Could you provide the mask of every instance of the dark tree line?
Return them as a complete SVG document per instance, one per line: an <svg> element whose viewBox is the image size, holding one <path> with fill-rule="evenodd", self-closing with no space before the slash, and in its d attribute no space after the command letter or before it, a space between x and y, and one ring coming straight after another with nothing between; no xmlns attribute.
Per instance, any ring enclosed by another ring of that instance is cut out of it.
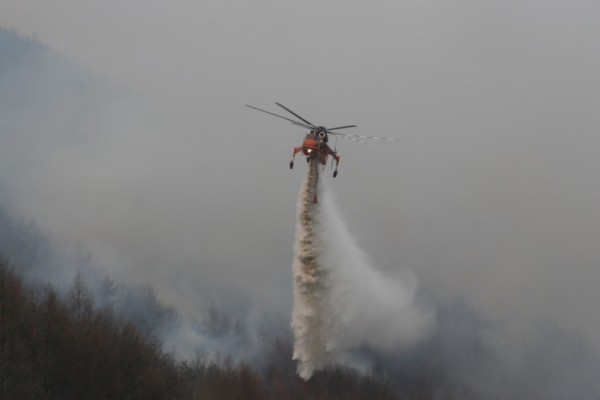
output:
<svg viewBox="0 0 600 400"><path fill-rule="evenodd" d="M26 292L19 278L4 264L0 264L0 380L1 384L0 399L81 399L85 398L108 399L162 399L179 397L176 365L167 355L163 354L157 344L144 339L131 323L116 318L108 311L93 309L93 304L79 275L75 279L72 287L65 299L60 298L52 288L48 287L34 294Z"/></svg>
<svg viewBox="0 0 600 400"><path fill-rule="evenodd" d="M117 317L108 309L96 309L85 283L77 273L66 296L60 296L50 287L34 290L26 289L12 268L0 261L0 399L11 399L245 399L397 399L385 380L376 376L364 376L346 368L334 368L317 374L308 383L297 377L291 357L291 345L277 340L266 358L265 369L258 371L250 366L226 361L219 363L210 362L200 353L191 361L179 362L161 350L159 342L141 334L131 322Z"/></svg>

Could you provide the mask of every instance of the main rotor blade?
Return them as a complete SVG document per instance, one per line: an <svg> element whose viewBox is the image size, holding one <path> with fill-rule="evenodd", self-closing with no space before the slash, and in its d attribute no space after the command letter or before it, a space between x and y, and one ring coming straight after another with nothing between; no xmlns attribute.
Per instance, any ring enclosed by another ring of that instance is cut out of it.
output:
<svg viewBox="0 0 600 400"><path fill-rule="evenodd" d="M277 102L274 103L292 114L307 124L316 129L316 126L303 118L286 107L281 104Z"/></svg>
<svg viewBox="0 0 600 400"><path fill-rule="evenodd" d="M311 127L310 127L305 124L298 122L292 122L293 124L309 129L313 130L315 128Z"/></svg>
<svg viewBox="0 0 600 400"><path fill-rule="evenodd" d="M354 142L359 143L365 144L368 142L362 139L359 139L352 136L348 136L344 135L340 137L345 140Z"/></svg>
<svg viewBox="0 0 600 400"><path fill-rule="evenodd" d="M281 118L286 120L296 125L298 125L304 127L308 129L312 129L315 128L311 125L306 125L288 118L271 112L246 104L245 106L262 112Z"/></svg>
<svg viewBox="0 0 600 400"><path fill-rule="evenodd" d="M356 127L358 126L354 125L346 125L348 126L343 126L331 128L326 128L326 129L328 132L334 130L342 129Z"/></svg>
<svg viewBox="0 0 600 400"><path fill-rule="evenodd" d="M329 132L333 135L341 135L342 137L349 138L350 138L373 140L394 141L400 141L399 139L393 138L377 137L361 135L355 135L339 132Z"/></svg>

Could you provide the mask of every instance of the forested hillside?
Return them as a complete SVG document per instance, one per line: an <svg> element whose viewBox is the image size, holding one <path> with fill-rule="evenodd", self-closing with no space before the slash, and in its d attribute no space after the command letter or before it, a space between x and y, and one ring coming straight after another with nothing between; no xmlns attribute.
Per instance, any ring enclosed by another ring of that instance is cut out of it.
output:
<svg viewBox="0 0 600 400"><path fill-rule="evenodd" d="M291 359L291 346L275 342L263 375L248 366L224 360L218 364L204 359L200 351L191 361L178 362L170 355L162 351L158 341L144 337L131 322L115 316L109 309L96 309L84 281L77 275L65 297L60 296L50 286L33 292L26 290L13 269L0 262L0 398L5 399L232 399L365 399L369 398L390 399L397 398L383 378L374 376L363 376L349 369L335 368L320 374L307 383L296 376Z"/></svg>
<svg viewBox="0 0 600 400"><path fill-rule="evenodd" d="M58 53L37 40L0 28L0 399L484 399L495 398L528 399L600 398L600 356L582 337L548 320L540 326L533 324L531 337L512 339L498 322L491 322L458 294L436 294L425 286L417 295L435 311L435 325L414 344L377 350L365 344L340 355L339 364L317 373L307 382L298 377L292 355L288 310L279 311L281 315L257 317L245 294L219 288L205 295L214 286L206 269L219 271L225 263L217 257L189 260L195 276L159 275L153 286L138 278L152 269L170 271L173 253L166 255L148 246L136 248L141 274L124 282L105 271L86 247L54 236L38 218L18 209L22 202L35 201L23 208L33 212L52 203L74 220L89 220L84 229L94 230L96 224L122 223L127 229L116 239L105 232L93 238L126 242L122 248L141 244L130 237L151 235L165 228L152 244L175 233L161 225L162 217L149 226L143 222L154 213L143 213L125 222L121 220L148 201L156 203L157 214L173 212L157 196L169 189L147 189L155 185L154 176L136 175L135 170L148 168L148 164L128 164L128 155L143 146L149 135L143 128L116 159L125 163L107 173L113 160L98 155L97 147L118 148L124 139L120 136L109 142L104 134L117 126L125 131L142 123L111 100L120 89L99 78L72 58ZM160 282L194 293L191 314L159 295ZM146 184L111 215L110 204L123 192L108 190ZM201 242L217 243L212 236L174 237L177 245L182 238L187 242L182 251ZM110 256L112 271L122 271L130 259ZM257 247L257 242L248 239L248 243L232 243L223 252ZM132 169L128 177L104 187L105 179ZM98 206L76 210L71 193L79 190L77 200ZM150 164L163 165L162 147ZM225 273L247 272L246 265L234 266ZM285 272L286 265L271 265L265 257L265 266ZM193 186L195 169L182 176ZM174 160L178 143L165 149ZM124 120L110 118L115 113L128 116ZM92 166L85 163L89 157L99 157ZM94 176L94 184L80 186ZM62 173L45 174L54 167ZM236 296L237 302L221 303ZM43 189L27 191L27 185ZM57 209L49 207L44 217ZM138 176L148 179L139 184ZM219 220L206 219L207 225ZM83 165L89 169L78 174Z"/></svg>
<svg viewBox="0 0 600 400"><path fill-rule="evenodd" d="M21 183L9 174L1 174L0 180L0 399L199 399L368 398L376 397L391 398L389 387L378 378L360 376L351 370L337 369L325 373L308 384L296 377L291 357L291 345L285 340L272 342L270 353L262 356L261 367L242 364L211 348L199 348L183 359L165 350L160 338L176 326L179 318L175 309L162 303L150 286L126 284L113 281L94 265L86 250L61 241L41 229L35 222L14 213L14 191ZM45 156L47 147L60 150L84 143L88 139L90 123L109 106L109 98L119 89L100 79L75 61L57 53L35 39L0 28L0 167L5 170L26 170ZM198 329L215 342L244 334L244 327L222 311L216 303L206 310L206 320L197 321Z"/></svg>

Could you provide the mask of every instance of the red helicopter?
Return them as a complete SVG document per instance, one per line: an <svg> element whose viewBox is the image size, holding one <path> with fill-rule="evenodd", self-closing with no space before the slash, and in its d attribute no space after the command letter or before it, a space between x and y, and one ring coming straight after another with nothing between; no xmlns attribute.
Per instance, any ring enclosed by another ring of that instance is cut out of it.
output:
<svg viewBox="0 0 600 400"><path fill-rule="evenodd" d="M305 137L302 146L295 147L293 151L293 157L289 164L291 170L294 165L294 159L297 153L302 152L307 158L307 163L314 159L324 167L327 162L328 156L332 155L332 167L335 160L335 169L333 173L334 179L338 174L338 165L341 157L337 154L336 148L332 149L328 144L329 140L329 135L334 135L337 143L337 137L341 137L347 140L359 142L364 142L363 139L397 141L397 139L355 135L339 132L337 130L358 127L355 125L348 125L331 128L327 128L323 126L318 126L313 124L280 103L274 103L288 112L298 119L299 121L265 110L249 105L245 106L289 121L293 124L310 130Z"/></svg>

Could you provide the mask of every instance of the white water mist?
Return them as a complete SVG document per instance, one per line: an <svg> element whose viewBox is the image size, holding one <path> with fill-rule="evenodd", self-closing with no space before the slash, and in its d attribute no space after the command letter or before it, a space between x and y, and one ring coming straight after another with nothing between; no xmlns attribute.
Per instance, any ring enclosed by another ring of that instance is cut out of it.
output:
<svg viewBox="0 0 600 400"><path fill-rule="evenodd" d="M405 271L402 276L388 276L374 268L364 253L359 249L340 216L329 194L322 196L318 179L319 167L314 160L310 164L298 201L296 239L294 249L294 303L292 319L292 328L294 335L294 358L297 362L297 373L304 379L309 379L314 372L341 359L345 351L366 343L376 348L388 349L409 344L425 332L433 320L433 315L418 308L415 304L414 299L418 284L415 276ZM319 203L314 202L318 196Z"/></svg>
<svg viewBox="0 0 600 400"><path fill-rule="evenodd" d="M320 207L318 227L322 249L320 261L326 268L329 283L327 297L335 317L335 326L331 328L330 346L338 352L357 347L365 343L380 350L391 350L397 347L409 345L427 333L434 320L434 310L427 310L417 304L415 298L418 288L418 279L409 271L396 268L393 273L376 268L366 254L357 244L347 227L334 202L332 194L328 192L327 186L323 185Z"/></svg>

